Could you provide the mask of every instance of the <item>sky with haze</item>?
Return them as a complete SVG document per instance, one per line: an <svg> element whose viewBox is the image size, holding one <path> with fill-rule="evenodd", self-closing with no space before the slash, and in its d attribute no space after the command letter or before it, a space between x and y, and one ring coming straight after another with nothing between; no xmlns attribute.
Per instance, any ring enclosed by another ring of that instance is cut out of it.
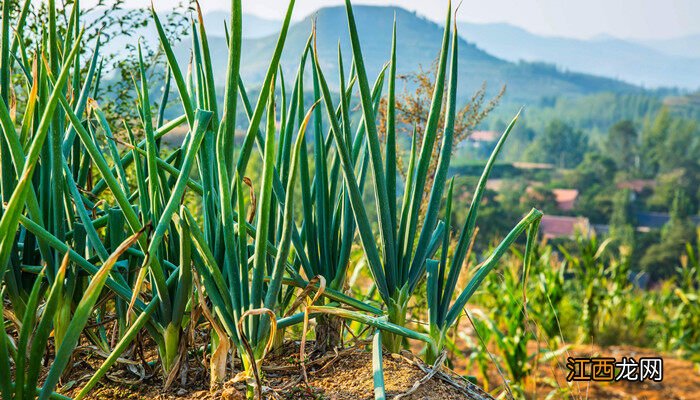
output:
<svg viewBox="0 0 700 400"><path fill-rule="evenodd" d="M458 20L481 23L505 22L538 34L582 38L590 38L602 35L610 35L622 38L647 39L661 39L700 33L700 1L695 0L491 0L464 0L458 15ZM352 4L396 5L414 11L436 21L442 21L447 0L357 0ZM243 0L244 12L276 19L282 19L288 4L286 0ZM296 0L294 19L300 19L325 6L342 4L343 0ZM230 0L199 0L204 11L229 10ZM157 10L167 10L174 0L154 0ZM144 0L127 0L127 5L137 7Z"/></svg>

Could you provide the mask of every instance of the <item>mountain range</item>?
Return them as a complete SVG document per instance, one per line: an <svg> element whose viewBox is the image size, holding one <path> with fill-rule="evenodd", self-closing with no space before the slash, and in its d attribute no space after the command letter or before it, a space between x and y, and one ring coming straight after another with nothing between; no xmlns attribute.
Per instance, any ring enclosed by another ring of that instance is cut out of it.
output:
<svg viewBox="0 0 700 400"><path fill-rule="evenodd" d="M460 35L491 54L509 61L544 61L569 70L620 79L641 86L654 88L661 87L677 87L687 89L700 89L700 35L673 39L641 41L625 40L609 36L602 36L587 40L536 35L521 28L506 24L480 24L461 22L459 25Z"/></svg>
<svg viewBox="0 0 700 400"><path fill-rule="evenodd" d="M604 37L588 40L541 36L507 24L477 24L460 22L458 28L460 39L459 62L460 80L459 95L467 99L486 81L491 94L496 93L503 85L507 85L506 101L529 105L554 97L569 97L605 92L623 94L644 92L644 88L675 87L690 90L700 88L700 45L692 37L646 42ZM388 60L391 43L392 22L396 17L398 38L397 54L399 75L430 69L436 60L442 36L442 28L439 24L399 7L379 6L355 6L354 10L369 78L373 79ZM312 25L315 19L320 62L331 85L337 87L337 50L341 48L346 71L350 69L351 57L344 7L325 7L290 26L281 64L284 75L290 79L296 71L301 52L310 34ZM281 22L246 14L243 18L243 60L241 74L247 86L256 87L264 75L275 46ZM224 82L227 51L217 51L226 48L224 22L228 17L227 11L205 13L204 19L208 34L217 82ZM148 23L129 37L111 38L104 53L123 51L125 42L134 42L134 38L140 36L146 41L158 45L153 23ZM188 63L191 41L183 36L174 49L183 65Z"/></svg>
<svg viewBox="0 0 700 400"><path fill-rule="evenodd" d="M521 28L505 23L480 24L467 22L459 22L459 36L493 56L516 63L520 61L552 64L560 69L616 79L647 88L675 87L687 90L700 89L700 34L667 39L622 39L607 35L601 35L591 39L578 39L563 37L538 35ZM355 6L357 12L381 22L387 11L396 12L399 20L399 30L409 30L419 32L427 27L422 17L396 7L367 7ZM244 38L259 39L277 32L282 22L247 14L244 18ZM211 34L223 35L223 24L215 24L228 16L227 12L212 12L204 17ZM297 24L310 24L311 17L316 17L320 28L324 18L344 12L340 6L321 10ZM418 44L430 36L422 39L417 34ZM338 32L330 31L330 36L338 36ZM345 21L338 21L344 30Z"/></svg>
<svg viewBox="0 0 700 400"><path fill-rule="evenodd" d="M490 92L495 94L503 85L507 85L507 100L529 104L546 97L580 95L609 91L619 93L630 93L642 91L637 86L615 79L562 70L554 65L537 62L512 62L488 53L467 40L460 38L459 57L460 85L458 90L462 98L470 97L486 81ZM439 24L404 9L395 7L355 6L354 10L368 75L373 80L390 57L392 22L396 17L397 27L397 73L401 75L431 68L439 52L443 29ZM318 10L314 15L294 23L290 27L281 61L284 74L289 77L293 76L297 68L300 55L311 31L313 20L316 20L317 42L320 63L331 85L338 83L337 55L339 45L342 52L346 71L350 68L351 59L345 11L344 7L328 7ZM277 34L260 37L247 37L243 44L241 74L247 86L254 86L262 80L277 40ZM226 64L226 52L213 51L212 55L215 75L218 81L222 82ZM184 41L175 48L179 58L184 64L189 58L189 43ZM209 41L211 49L226 48L225 38L210 35ZM217 32L216 28L208 28L210 32Z"/></svg>
<svg viewBox="0 0 700 400"><path fill-rule="evenodd" d="M667 39L659 39L635 40L639 43L657 50L663 53L684 57L700 58L700 33L691 35Z"/></svg>

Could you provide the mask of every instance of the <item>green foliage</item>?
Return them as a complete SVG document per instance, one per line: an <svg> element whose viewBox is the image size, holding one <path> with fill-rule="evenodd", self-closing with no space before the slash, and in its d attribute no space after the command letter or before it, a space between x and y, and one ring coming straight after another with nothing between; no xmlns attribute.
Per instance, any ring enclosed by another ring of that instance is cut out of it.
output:
<svg viewBox="0 0 700 400"><path fill-rule="evenodd" d="M494 355L509 382L510 390L521 396L525 396L527 379L535 372L537 363L547 363L550 359L558 357L568 349L561 336L563 328L559 325L562 301L570 295L565 279L566 264L559 262L553 255L552 246L538 246L533 243L529 254L514 252L503 259L503 269L487 277L480 292L475 296L474 301L480 307L474 310L472 321L480 339L488 349L494 349ZM474 356L474 360L483 374L492 362L491 358ZM538 345L533 349L533 343Z"/></svg>
<svg viewBox="0 0 700 400"><path fill-rule="evenodd" d="M341 133L325 78L316 59L315 67L348 187L351 193L350 200L364 250L379 294L387 309L389 322L404 326L406 319L406 307L414 290L428 268L428 291L432 344L429 348L429 362L434 362L443 345L444 331L453 324L476 288L519 234L538 220L542 213L534 210L518 224L477 273L467 289L459 295L454 306L450 306L457 279L475 229L478 210L489 174L497 156L514 124L515 119L506 129L485 167L476 189L447 275L446 257L450 234L437 219L441 204L452 151L456 109L458 40L453 40L449 59L450 65L448 82L445 124L437 167L431 183L427 183L428 171L432 161L442 107L442 97L448 61L448 44L450 40L451 9L448 10L432 101L423 132L420 154L417 159L417 135L413 135L413 141L402 206L399 215L395 202L394 178L399 174L396 163L382 164L374 112L351 4L346 1L346 7L354 60L356 67L373 180L383 261L380 257L359 192L350 157L349 145ZM392 100L387 107L387 143L394 143L395 104ZM443 236L444 249L439 269L430 258ZM401 345L400 339L388 334L385 342L390 351L397 352ZM423 198L427 192L429 197L419 231L419 212L424 205ZM445 225L450 226L452 196L450 191ZM386 159L395 159L396 149L387 147ZM390 89L394 86L395 68L390 69ZM395 63L396 46L392 47L392 59ZM457 38L456 27L451 36ZM448 280L443 288L441 281Z"/></svg>
<svg viewBox="0 0 700 400"><path fill-rule="evenodd" d="M623 190L615 193L613 200L613 209L610 221L610 229L609 236L616 241L618 245L626 247L629 254L635 246L635 239L634 218L631 200L632 193L628 190Z"/></svg>
<svg viewBox="0 0 700 400"><path fill-rule="evenodd" d="M523 254L518 252L506 255L502 260L503 268L487 277L471 302L475 305L470 311L479 341L460 331L459 336L470 344L471 348L480 347L469 355L470 365L478 370L485 380L489 379L487 371L493 371L491 351L514 392L524 393L530 379L536 379L540 385L546 382L532 375L535 362L546 363L567 351L567 343L588 342L603 346L626 344L643 347L652 347L661 351L674 352L684 358L696 361L698 322L696 311L699 285L697 270L699 255L695 247L687 246L684 257L680 261L676 278L667 281L656 290L642 290L631 282L629 257L621 250L616 250L612 241L600 241L596 238L577 238L576 243L556 249L546 243L532 248L529 270L522 270ZM564 255L563 261L557 257L560 253Z"/></svg>
<svg viewBox="0 0 700 400"><path fill-rule="evenodd" d="M698 327L700 327L700 320L697 315L700 310L700 266L698 262L700 254L695 247L688 245L675 282L667 281L656 293L652 305L658 319L657 329L659 334L655 336L657 347L663 350L676 352L682 356L690 359L696 363L700 362L698 355Z"/></svg>
<svg viewBox="0 0 700 400"><path fill-rule="evenodd" d="M646 118L653 116L666 107L674 118L696 119L700 116L696 104L688 101L685 105L678 101L673 104L669 101L665 101L665 94L651 92L629 93L614 93L608 89L601 93L578 96L567 96L563 95L548 97L541 97L539 103L528 108L523 123L536 132L542 132L548 123L555 119L566 121L575 127L590 132L593 139L609 131L613 125L623 120L630 120L641 126ZM507 120L509 105L505 104L494 112L502 120ZM509 107L520 107L519 103Z"/></svg>
<svg viewBox="0 0 700 400"><path fill-rule="evenodd" d="M560 120L552 120L546 127L540 136L538 136L526 150L526 156L529 161L550 163L560 168L572 168L577 166L583 161L583 157L587 151L589 145L587 136L581 131L574 128Z"/></svg>
<svg viewBox="0 0 700 400"><path fill-rule="evenodd" d="M636 128L633 122L629 120L623 120L616 123L609 129L607 137L605 141L605 148L611 154L616 154L615 161L618 169L631 172L636 170L639 164L638 133Z"/></svg>
<svg viewBox="0 0 700 400"><path fill-rule="evenodd" d="M696 229L689 217L689 204L688 197L683 191L678 190L674 199L670 214L671 218L664 226L661 232L660 242L647 248L640 262L641 268L649 274L652 280L666 279L672 276L682 253L685 249L686 244L694 245L695 241L695 233Z"/></svg>
<svg viewBox="0 0 700 400"><path fill-rule="evenodd" d="M504 269L501 274L493 274L488 281L485 290L489 293L501 292L503 296L494 296L487 304L491 305L489 313L481 318L482 325L477 325L481 333L489 336L496 345L507 375L512 379L514 385L519 386L523 384L526 377L530 374L534 367L533 360L536 354L529 354L528 344L532 341L537 339L535 331L529 326L527 311L523 304L522 291L519 287L523 281L522 273L516 263Z"/></svg>
<svg viewBox="0 0 700 400"><path fill-rule="evenodd" d="M608 263L607 251L610 241L599 242L596 236L589 240L578 236L576 249L577 253L573 254L560 247L570 265L570 270L575 274L576 282L581 287L579 302L579 313L582 318L578 341L594 343L598 340L598 335L608 310L605 307L606 298L614 296L602 289L615 282L615 279L626 281L627 277L622 264L616 263Z"/></svg>
<svg viewBox="0 0 700 400"><path fill-rule="evenodd" d="M567 282L565 274L567 273L567 264L559 262L556 251L550 246L534 246L530 270L528 274L529 280L524 283L531 285L522 289L526 291L528 311L532 316L532 320L536 322L543 335L548 341L556 346L561 345L563 340L569 340L562 337L562 328L558 319L568 314L562 304L567 296Z"/></svg>
<svg viewBox="0 0 700 400"><path fill-rule="evenodd" d="M669 212L671 209L678 190L682 190L688 198L687 200L688 214L695 214L698 210L700 195L698 188L700 187L700 164L689 164L684 167L680 168L657 175L656 182L656 186L653 191L645 200L645 206L651 210L661 212Z"/></svg>
<svg viewBox="0 0 700 400"><path fill-rule="evenodd" d="M700 149L700 139L698 139L698 126L695 121L686 119L674 118L668 108L664 108L651 120L647 121L641 132L641 143L640 147L642 172L648 176L661 172L667 172L684 166L688 164L698 164L696 155Z"/></svg>

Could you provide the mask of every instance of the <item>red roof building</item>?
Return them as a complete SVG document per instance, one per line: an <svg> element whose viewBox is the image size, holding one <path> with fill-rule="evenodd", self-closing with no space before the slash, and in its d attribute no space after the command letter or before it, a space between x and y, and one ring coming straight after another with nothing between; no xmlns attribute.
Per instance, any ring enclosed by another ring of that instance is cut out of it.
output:
<svg viewBox="0 0 700 400"><path fill-rule="evenodd" d="M540 225L540 230L543 236L548 239L565 237L572 238L578 233L587 236L588 236L594 232L588 219L589 218L579 217L544 215L542 218Z"/></svg>
<svg viewBox="0 0 700 400"><path fill-rule="evenodd" d="M563 211L571 211L574 207L579 194L579 191L576 189L552 189L552 192L555 197L557 205L557 208Z"/></svg>

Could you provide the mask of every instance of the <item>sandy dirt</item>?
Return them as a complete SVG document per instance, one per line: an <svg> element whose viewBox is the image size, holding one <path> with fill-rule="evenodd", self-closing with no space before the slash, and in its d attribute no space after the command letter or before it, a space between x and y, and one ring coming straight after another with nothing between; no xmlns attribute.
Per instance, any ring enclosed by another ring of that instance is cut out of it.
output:
<svg viewBox="0 0 700 400"><path fill-rule="evenodd" d="M292 400L320 399L339 400L374 399L371 353L364 347L356 347L343 350L338 353L330 353L308 362L307 369L308 384L304 381L301 368L298 362L298 343L288 343L280 354L269 357L263 365L263 382L266 398ZM206 389L208 383L203 366L195 360L189 360L187 371L187 383L183 385L177 381L167 392L162 390L163 381L155 374L137 382L129 382L138 378L125 365L114 369L92 392L87 398L104 400L109 399L168 399L220 399L233 400L244 399L244 383L230 381L220 391L210 392ZM417 366L414 357L407 352L404 356L384 354L384 375L387 398L407 392L427 374ZM421 383L415 391L402 398L408 400L439 399L452 400L471 399L467 392L435 376ZM90 371L99 364L97 359L93 362L83 359L77 362L68 379L69 385L61 391L65 395L74 396L91 375ZM469 385L457 375L449 374L450 379L459 385Z"/></svg>
<svg viewBox="0 0 700 400"><path fill-rule="evenodd" d="M692 363L647 349L628 346L601 347L590 345L569 346L568 352L554 360L537 364L537 372L522 385L527 399L588 399L691 400L700 399L700 371ZM307 361L308 385L304 380L298 360L298 343L289 342L277 353L267 357L263 367L263 382L266 398L291 400L302 399L357 400L373 398L372 364L368 346L363 345L324 355ZM147 399L151 400L200 399L220 399L233 400L244 399L244 383L229 382L220 391L208 392L208 373L202 360L196 357L191 357L183 374L179 375L172 386L164 392L160 371L143 365L136 367L118 363L87 398L94 399ZM662 382L567 382L566 359L570 357L613 357L619 360L623 357L662 357L664 361L664 377ZM415 357L406 352L403 356L384 354L384 376L388 399L409 391L415 383L425 377L426 373L415 364ZM78 354L69 375L64 378L62 393L74 397L102 361L100 357L85 351ZM402 398L415 400L432 399L467 399L475 398L436 376L422 383L414 393ZM503 396L505 392L503 380L494 368L489 369L487 383L464 360L453 365L452 382L465 386L458 374L477 376L481 385L487 384L493 397ZM155 352L148 349L143 353L146 360L155 360ZM531 352L536 351L537 343L531 343Z"/></svg>

